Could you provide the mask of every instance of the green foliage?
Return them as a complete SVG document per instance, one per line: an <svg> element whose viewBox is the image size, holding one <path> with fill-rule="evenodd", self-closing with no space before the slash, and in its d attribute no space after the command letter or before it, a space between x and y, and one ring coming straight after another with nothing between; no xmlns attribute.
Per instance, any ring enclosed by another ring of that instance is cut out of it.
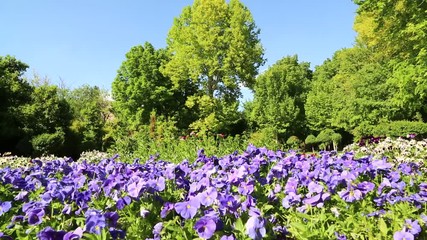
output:
<svg viewBox="0 0 427 240"><path fill-rule="evenodd" d="M374 126L370 125L362 125L355 129L353 133L355 136L355 140L358 140L364 137L370 136L387 137L405 137L409 134L416 134L420 138L427 137L427 124L422 122L402 121L393 121L391 122L384 122Z"/></svg>
<svg viewBox="0 0 427 240"><path fill-rule="evenodd" d="M178 127L182 128L186 128L193 119L194 111L190 112L184 104L188 97L194 94L195 90L195 86L190 84L184 84L181 86L174 88L170 79L162 74L159 69L163 63L169 61L168 55L165 50L161 49L156 50L150 43L145 43L144 46L134 46L126 55L126 59L122 64L115 79L112 84L113 109L114 113L122 127L132 130L136 130L142 125L149 124L150 114L153 110L158 115L176 119Z"/></svg>
<svg viewBox="0 0 427 240"><path fill-rule="evenodd" d="M37 148L35 153L48 153L47 150L53 150L55 151L50 153L58 154L63 153L64 147L63 134L67 135L69 133L68 128L70 125L72 117L72 113L68 103L64 97L60 96L60 92L57 86L45 84L36 86L31 96L31 103L24 106L23 109L22 115L25 134L32 144L32 146ZM30 154L28 151L26 154Z"/></svg>
<svg viewBox="0 0 427 240"><path fill-rule="evenodd" d="M10 56L0 57L0 152L29 155L51 153L73 155L91 149L106 150L115 141L110 151L118 151L129 156L138 153L147 156L161 152L177 161L193 155L195 148L203 148L214 153L222 153L216 149L221 144L225 148L232 146L240 150L245 142L278 150L284 142L293 147L300 145L299 139L305 139L305 147L335 148L350 140L352 133L355 141L366 136L405 136L410 132L422 137L427 136L427 20L427 2L420 0L352 0L359 5L354 27L358 34L354 47L339 50L312 72L308 63L298 61L297 55L284 57L258 76L258 69L265 61L257 27L248 8L238 0L195 0L192 6L184 8L180 16L175 19L168 35L166 49L156 49L149 43L131 48L119 69L112 85L112 101L108 100L107 94L97 87L84 86L73 90L60 89L37 77L30 84L22 76L29 66ZM239 111L239 99L243 85L254 91L254 100L245 104L243 113ZM196 131L198 135L178 141L178 135ZM237 137L219 138L215 133L222 133ZM248 139L239 135L248 131ZM236 144L228 140L239 139ZM319 133L316 139L314 132Z"/></svg>
<svg viewBox="0 0 427 240"><path fill-rule="evenodd" d="M353 0L359 6L356 19L354 24L354 28L358 33L358 42L364 45L371 50L371 56L382 61L384 66L388 66L388 73L386 77L388 91L390 92L390 97L383 100L392 106L389 110L391 117L384 119L385 121L408 120L427 120L427 111L425 107L426 97L426 87L425 77L427 73L427 42L426 38L427 26L427 2L420 0L403 0L393 1L381 0L377 1ZM369 124L374 125L371 121Z"/></svg>
<svg viewBox="0 0 427 240"><path fill-rule="evenodd" d="M415 120L422 120L427 121L427 108L426 104L427 98L427 84L426 80L427 68L424 66L416 64L412 64L407 61L399 62L393 61L389 63L393 67L391 76L387 79L387 83L391 92L393 92L392 96L390 100L392 102L401 109L406 109L400 112L400 119Z"/></svg>
<svg viewBox="0 0 427 240"><path fill-rule="evenodd" d="M311 134L309 135L305 138L304 144L305 142L306 147L310 148L311 147L312 152L314 152L314 148L317 144L318 142L316 136L315 136Z"/></svg>
<svg viewBox="0 0 427 240"><path fill-rule="evenodd" d="M45 84L40 86L35 87L34 91L31 96L31 104L27 105L24 110L25 120L25 128L30 136L45 133L52 133L56 132L58 126L59 128L66 129L70 124L72 114L70 107L67 101L59 95L59 90L57 86Z"/></svg>
<svg viewBox="0 0 427 240"><path fill-rule="evenodd" d="M374 1L370 0L354 0L355 3L359 5L357 12L358 14L355 21L354 27L358 34L359 41L376 50L377 53L388 58L396 58L400 60L409 60L413 63L426 65L427 55L427 40L426 36L427 28L427 2L423 0L399 0L395 1L383 0Z"/></svg>
<svg viewBox="0 0 427 240"><path fill-rule="evenodd" d="M306 143L304 144L311 145L318 143L316 136L315 136L311 134L307 136L304 142Z"/></svg>
<svg viewBox="0 0 427 240"><path fill-rule="evenodd" d="M338 144L342 141L342 137L341 134L337 133L333 133L331 136L331 138L333 145L334 150L337 151L338 149Z"/></svg>
<svg viewBox="0 0 427 240"><path fill-rule="evenodd" d="M167 126L163 133L154 138L150 138L150 130L148 126L138 132L134 132L131 136L119 138L110 150L110 154L119 153L121 161L126 162L132 162L136 157L144 161L151 158L158 159L164 159L172 162L177 163L185 159L193 159L197 157L197 151L203 149L204 153L209 156L213 155L222 156L235 151L241 152L245 150L249 143L253 143L244 136L238 135L226 137L220 134L216 135L208 134L210 135L194 134L186 136L181 136L180 138L170 137L170 131ZM169 126L172 130L174 132L172 125L166 121L161 125Z"/></svg>
<svg viewBox="0 0 427 240"><path fill-rule="evenodd" d="M319 143L323 144L325 151L332 142L333 144L333 137L335 134L335 132L331 129L324 129L326 130L321 131L316 138L316 141Z"/></svg>
<svg viewBox="0 0 427 240"><path fill-rule="evenodd" d="M384 100L391 98L391 94L386 83L387 75L387 69L379 62L369 58L370 51L363 47L355 47L350 49L346 49L336 52L332 60L325 61L324 65L317 68L314 75L314 80L312 89L307 97L306 109L307 119L311 128L320 132L323 128L342 129L349 132L364 121L375 125L381 119L394 119L402 109L398 109L391 101Z"/></svg>
<svg viewBox="0 0 427 240"><path fill-rule="evenodd" d="M283 146L282 145L275 136L277 136L277 132L275 132L275 129L266 127L268 128L261 128L254 132L250 134L249 138L249 142L254 145L258 147L266 147L272 149L279 149Z"/></svg>
<svg viewBox="0 0 427 240"><path fill-rule="evenodd" d="M336 75L337 71L336 61L332 61L331 59L327 59L322 65L316 66L316 70L314 71L312 84L311 89L307 95L307 99L304 107L305 109L307 123L311 130L320 131L326 128L332 128L332 119L334 107L334 100L339 97L337 94L340 93L335 91L334 86L331 79Z"/></svg>
<svg viewBox="0 0 427 240"><path fill-rule="evenodd" d="M252 87L259 68L264 62L263 51L258 37L259 32L248 9L238 0L232 0L228 3L224 0L196 0L192 6L186 7L175 21L169 32L167 41L168 45L168 51L171 56L170 61L166 62L161 72L170 77L177 89L189 83L195 84L200 91L197 95L188 99L186 105L194 111L200 112L199 119L191 125L192 129L203 132L225 132L238 121L237 115L238 99L241 95L240 86Z"/></svg>
<svg viewBox="0 0 427 240"><path fill-rule="evenodd" d="M346 49L336 52L332 60L327 60L315 70L312 89L308 94L305 108L309 125L312 130L320 131L326 128L343 130L347 132L352 132L361 125L374 125L384 122L404 120L420 120L425 118L426 114L425 103L425 90L423 77L423 70L420 66L416 66L406 63L398 63L383 59L379 59L372 53L372 49L362 46L357 46L350 49Z"/></svg>
<svg viewBox="0 0 427 240"><path fill-rule="evenodd" d="M251 106L250 119L262 128L273 128L279 138L293 135L300 136L304 135L305 117L304 105L306 100L306 96L310 88L312 73L309 67L309 63L303 62L299 64L297 56L289 56L280 60L271 67L265 72L258 76L255 86L254 100Z"/></svg>
<svg viewBox="0 0 427 240"><path fill-rule="evenodd" d="M34 152L37 156L51 154L56 154L60 153L61 150L65 141L65 134L61 128L59 128L53 133L44 133L34 136L31 141L32 146L34 150Z"/></svg>
<svg viewBox="0 0 427 240"><path fill-rule="evenodd" d="M200 111L201 118L197 120L190 124L190 128L202 134L213 133L228 133L232 132L231 127L237 124L243 117L238 111L238 107L239 103L237 101L230 103L228 103L219 99L210 97L207 95L203 95L201 96L194 96L189 98L186 104L190 109L195 109Z"/></svg>
<svg viewBox="0 0 427 240"><path fill-rule="evenodd" d="M286 144L292 149L298 149L300 146L302 142L297 136L291 136L287 139Z"/></svg>
<svg viewBox="0 0 427 240"><path fill-rule="evenodd" d="M180 81L186 81L190 79L195 82L211 97L216 96L233 100L239 95L239 84L252 86L259 67L264 61L262 57L263 53L258 36L259 32L248 9L238 0L233 0L228 4L223 0L208 1L204 0L196 0L191 7L186 7L180 16L176 18L168 36L168 50L172 55L171 60L165 66L164 71L178 86Z"/></svg>
<svg viewBox="0 0 427 240"><path fill-rule="evenodd" d="M9 56L4 57L0 56L0 152L10 151L19 152L18 144L24 137L24 133L22 127L22 107L31 101L32 86L21 77L28 67L29 66L13 57Z"/></svg>
<svg viewBox="0 0 427 240"><path fill-rule="evenodd" d="M106 137L108 133L107 125L111 120L112 116L111 111L111 103L107 98L108 96L105 90L103 91L97 87L93 87L86 85L80 87L68 92L67 97L67 102L69 103L73 113L73 119L70 127L74 135L74 140L79 144L75 144L77 153L89 150L106 150L109 144L110 139Z"/></svg>

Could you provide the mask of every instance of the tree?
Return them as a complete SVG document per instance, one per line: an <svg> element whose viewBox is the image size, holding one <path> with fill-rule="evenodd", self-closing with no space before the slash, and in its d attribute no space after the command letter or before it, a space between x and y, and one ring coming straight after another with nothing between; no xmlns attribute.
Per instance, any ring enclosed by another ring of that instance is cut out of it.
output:
<svg viewBox="0 0 427 240"><path fill-rule="evenodd" d="M265 72L258 77L254 89L254 98L252 106L252 112L250 117L262 128L270 127L274 129L278 137L282 137L295 135L300 137L304 135L305 117L305 112L304 105L306 100L306 96L310 88L312 76L312 72L309 68L309 63L303 62L299 63L297 55L286 57L278 61Z"/></svg>
<svg viewBox="0 0 427 240"><path fill-rule="evenodd" d="M31 97L31 103L24 106L23 110L24 128L25 133L30 142L35 155L46 154L64 154L65 142L72 117L72 113L69 105L65 98L61 96L58 87L47 83L35 87Z"/></svg>
<svg viewBox="0 0 427 240"><path fill-rule="evenodd" d="M170 76L176 88L188 83L195 84L201 91L198 95L191 98L187 104L190 108L199 109L201 114L200 118L192 127L198 129L206 128L210 131L219 131L222 125L229 125L236 121L235 117L236 113L229 116L225 115L237 110L238 98L241 94L240 86L252 87L259 68L264 62L263 51L258 37L259 32L248 9L238 0L231 0L228 5L225 0L195 0L192 6L184 8L182 14L176 18L167 38L168 50L171 55L171 60L164 65L163 73ZM219 127L212 127L212 123L222 122L222 124L215 124Z"/></svg>
<svg viewBox="0 0 427 240"><path fill-rule="evenodd" d="M333 133L331 136L331 138L333 145L334 150L337 151L338 149L338 144L341 142L342 138L341 134L337 133Z"/></svg>
<svg viewBox="0 0 427 240"><path fill-rule="evenodd" d="M140 126L149 124L150 114L153 110L158 115L164 116L167 118L175 118L179 127L185 128L195 118L191 118L194 114L187 109L184 104L188 97L194 94L196 87L188 83L175 89L170 79L159 71L162 64L169 61L168 55L164 49L155 50L153 46L149 43L145 43L144 46L134 46L126 55L126 59L122 64L119 69L116 77L112 84L113 110L120 123L127 128L131 130L137 130Z"/></svg>
<svg viewBox="0 0 427 240"><path fill-rule="evenodd" d="M359 41L374 49L377 54L389 59L393 58L401 60L410 60L413 65L415 63L425 65L427 64L427 38L425 37L427 32L427 2L424 0L398 0L394 1L384 0L354 0L355 3L359 5L355 22L354 27L358 34Z"/></svg>
<svg viewBox="0 0 427 240"><path fill-rule="evenodd" d="M382 0L375 1L369 0L354 0L355 3L359 5L356 18L354 25L354 29L358 32L357 42L365 45L372 50L374 56L389 65L391 76L387 81L391 90L395 92L394 97L390 100L400 108L405 105L406 111L401 111L399 119L416 120L422 119L427 122L427 109L425 108L427 100L427 82L426 78L427 74L427 2L423 0L398 0L394 1Z"/></svg>
<svg viewBox="0 0 427 240"><path fill-rule="evenodd" d="M289 148L290 146L290 148L295 150L299 148L302 142L301 141L297 136L291 136L287 139L286 143Z"/></svg>
<svg viewBox="0 0 427 240"><path fill-rule="evenodd" d="M77 145L77 149L78 153L89 150L106 150L108 142L106 138L107 133L106 126L111 117L110 100L109 102L107 92L103 91L96 86L92 87L88 85L84 85L71 91L67 94L67 99L73 113L73 117L71 125L71 129L77 138L74 145Z"/></svg>
<svg viewBox="0 0 427 240"><path fill-rule="evenodd" d="M333 139L332 139L335 133L332 129L326 129L322 131L321 131L316 138L316 141L322 145L323 145L324 149L324 150L328 149L330 145L333 141Z"/></svg>
<svg viewBox="0 0 427 240"><path fill-rule="evenodd" d="M311 147L312 152L314 152L314 148L317 143L317 141L316 136L315 136L311 134L307 136L304 142L305 142L306 146L307 147Z"/></svg>
<svg viewBox="0 0 427 240"><path fill-rule="evenodd" d="M314 74L313 86L307 97L307 101L305 107L309 125L312 130L320 131L325 128L329 128L337 130L350 132L364 121L370 124L376 124L382 119L394 119L399 118L400 114L404 109L399 108L391 101L384 101L393 97L393 95L387 82L389 74L389 69L387 65L380 61L372 57L370 50L363 46L356 46L349 49L344 49L336 52L331 60L328 60L322 65L317 68Z"/></svg>
<svg viewBox="0 0 427 240"><path fill-rule="evenodd" d="M33 90L31 86L22 76L28 67L29 66L13 57L9 56L4 57L0 56L0 152L11 152L20 153L18 144L24 136L24 133L22 123L22 107L31 101L31 95Z"/></svg>

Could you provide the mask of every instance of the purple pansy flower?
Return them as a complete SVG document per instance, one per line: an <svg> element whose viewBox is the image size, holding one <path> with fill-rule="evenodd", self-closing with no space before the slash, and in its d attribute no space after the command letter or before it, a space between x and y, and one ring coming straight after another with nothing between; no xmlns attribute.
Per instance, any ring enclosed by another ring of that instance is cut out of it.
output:
<svg viewBox="0 0 427 240"><path fill-rule="evenodd" d="M13 238L7 235L6 235L2 232L0 232L0 239L5 240L13 240Z"/></svg>
<svg viewBox="0 0 427 240"><path fill-rule="evenodd" d="M208 187L204 192L200 193L200 203L205 206L209 206L212 205L217 198L218 194L216 189L212 187Z"/></svg>
<svg viewBox="0 0 427 240"><path fill-rule="evenodd" d="M174 204L169 202L165 202L167 203L164 203L163 208L162 206L161 212L160 214L161 218L165 218L170 211L174 209Z"/></svg>
<svg viewBox="0 0 427 240"><path fill-rule="evenodd" d="M111 228L110 227L109 232L113 240L121 239L125 239L126 235L126 232L124 230Z"/></svg>
<svg viewBox="0 0 427 240"><path fill-rule="evenodd" d="M298 179L294 177L290 177L287 182L285 186L285 193L289 194L291 192L295 193L297 192L298 184L299 183Z"/></svg>
<svg viewBox="0 0 427 240"><path fill-rule="evenodd" d="M247 235L252 239L257 239L255 240L261 239L266 235L265 222L265 221L261 216L257 214L253 214L248 220L245 225Z"/></svg>
<svg viewBox="0 0 427 240"><path fill-rule="evenodd" d="M50 240L63 239L66 233L67 232L60 230L61 231L57 231L53 229L50 227L46 227L46 228L40 231L37 235L38 239L41 240Z"/></svg>
<svg viewBox="0 0 427 240"><path fill-rule="evenodd" d="M390 163L388 163L386 158L384 158L380 160L376 160L372 161L372 168L375 170L386 170L392 168L392 164Z"/></svg>
<svg viewBox="0 0 427 240"><path fill-rule="evenodd" d="M340 234L337 232L333 233L335 234L337 240L347 240L347 238L344 234Z"/></svg>
<svg viewBox="0 0 427 240"><path fill-rule="evenodd" d="M137 180L129 184L127 187L128 192L129 196L133 197L134 198L138 198L141 191L145 184L143 179L138 178Z"/></svg>
<svg viewBox="0 0 427 240"><path fill-rule="evenodd" d="M157 178L159 179L149 180L148 184L151 188L155 189L155 190L160 192L164 190L166 185L165 184L165 179L166 178L162 177Z"/></svg>
<svg viewBox="0 0 427 240"><path fill-rule="evenodd" d="M0 200L0 216L7 212L11 209L12 205L10 201L2 202Z"/></svg>
<svg viewBox="0 0 427 240"><path fill-rule="evenodd" d="M237 210L239 206L239 204L237 200L233 196L229 195L225 195L220 198L220 207L222 210L226 210L227 209L231 212L235 213Z"/></svg>
<svg viewBox="0 0 427 240"><path fill-rule="evenodd" d="M183 202L179 202L174 205L175 211L179 214L185 219L192 219L196 214L200 206L200 202L196 199L191 199L191 200Z"/></svg>
<svg viewBox="0 0 427 240"><path fill-rule="evenodd" d="M153 228L153 233L156 238L156 236L160 237L161 232L163 228L163 224L164 223L160 222L156 224L155 225Z"/></svg>
<svg viewBox="0 0 427 240"><path fill-rule="evenodd" d="M26 198L28 194L28 191L21 190L18 194L18 195L15 196L14 200L19 201L17 200L22 200Z"/></svg>
<svg viewBox="0 0 427 240"><path fill-rule="evenodd" d="M250 195L248 195L245 200L245 201L242 202L241 207L243 211L246 211L250 209L251 208L256 206L256 199Z"/></svg>
<svg viewBox="0 0 427 240"><path fill-rule="evenodd" d="M102 229L106 226L106 221L104 216L97 210L88 210L85 214L86 218L86 222L85 231L96 234L100 234Z"/></svg>
<svg viewBox="0 0 427 240"><path fill-rule="evenodd" d="M254 183L253 181L250 181L246 182L242 182L239 184L238 191L239 193L245 196L251 194L254 190Z"/></svg>
<svg viewBox="0 0 427 240"><path fill-rule="evenodd" d="M125 197L118 199L116 203L116 206L118 210L122 210L125 206L130 204L131 202L131 198L129 196L125 196Z"/></svg>
<svg viewBox="0 0 427 240"><path fill-rule="evenodd" d="M341 190L338 194L341 198L347 202L353 202L362 198L362 193L359 189L352 187L354 186L349 185L346 189Z"/></svg>
<svg viewBox="0 0 427 240"><path fill-rule="evenodd" d="M83 234L83 229L79 227L78 228L73 231L74 232L69 232L64 235L63 240L77 240L82 238Z"/></svg>
<svg viewBox="0 0 427 240"><path fill-rule="evenodd" d="M43 216L45 215L45 211L43 209L39 208L35 208L30 210L29 210L26 215L27 219L28 219L28 223L31 225L37 225L41 223L42 221Z"/></svg>
<svg viewBox="0 0 427 240"><path fill-rule="evenodd" d="M321 193L323 190L323 186L314 182L310 182L308 185L308 189L310 193Z"/></svg>
<svg viewBox="0 0 427 240"><path fill-rule="evenodd" d="M427 215L423 214L420 215L420 216L422 220L423 220L425 225L427 225Z"/></svg>
<svg viewBox="0 0 427 240"><path fill-rule="evenodd" d="M417 220L413 221L411 219L407 219L405 220L404 229L408 232L409 232L414 235L416 235L420 233L421 232L421 228Z"/></svg>
<svg viewBox="0 0 427 240"><path fill-rule="evenodd" d="M299 194L293 193L295 192L291 192L283 198L282 202L282 206L286 208L290 208L292 206L300 203L301 201L301 195Z"/></svg>
<svg viewBox="0 0 427 240"><path fill-rule="evenodd" d="M208 239L212 237L216 229L216 224L214 220L210 217L209 216L205 216L200 219L195 223L194 228L200 237L204 239Z"/></svg>
<svg viewBox="0 0 427 240"><path fill-rule="evenodd" d="M141 207L140 210L140 216L144 218L146 218L150 212L151 211L149 211L146 209Z"/></svg>
<svg viewBox="0 0 427 240"><path fill-rule="evenodd" d="M235 240L235 239L234 235L228 235L230 236L226 235L224 235L219 239L222 240Z"/></svg>
<svg viewBox="0 0 427 240"><path fill-rule="evenodd" d="M371 182L365 181L360 183L355 187L359 190L364 194L366 194L371 191L375 188L375 184Z"/></svg>
<svg viewBox="0 0 427 240"><path fill-rule="evenodd" d="M107 223L108 223L108 226L113 227L117 227L117 223L119 219L120 218L118 213L116 212L106 212L104 215L105 218Z"/></svg>
<svg viewBox="0 0 427 240"><path fill-rule="evenodd" d="M402 231L397 231L399 232L395 232L394 236L393 234L393 239L396 240L414 240L414 235L408 232Z"/></svg>

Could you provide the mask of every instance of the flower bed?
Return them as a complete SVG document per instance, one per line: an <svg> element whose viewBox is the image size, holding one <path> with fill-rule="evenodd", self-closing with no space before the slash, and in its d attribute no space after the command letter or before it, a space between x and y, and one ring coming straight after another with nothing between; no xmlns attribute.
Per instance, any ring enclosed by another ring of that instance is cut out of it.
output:
<svg viewBox="0 0 427 240"><path fill-rule="evenodd" d="M291 152L271 151L267 149L250 146L243 154L234 153L225 157L205 156L201 150L193 163L185 160L178 164L152 159L140 165L137 160L133 164L119 163L116 157L105 159L97 163L75 162L65 159L43 162L35 160L33 166L13 169L7 168L0 169L0 225L2 239L10 237L14 239L120 239L191 239L195 238L214 239L392 239L427 238L426 218L427 185L426 176L416 163L395 163L369 157L355 159L351 152L338 156L328 152L307 156Z"/></svg>

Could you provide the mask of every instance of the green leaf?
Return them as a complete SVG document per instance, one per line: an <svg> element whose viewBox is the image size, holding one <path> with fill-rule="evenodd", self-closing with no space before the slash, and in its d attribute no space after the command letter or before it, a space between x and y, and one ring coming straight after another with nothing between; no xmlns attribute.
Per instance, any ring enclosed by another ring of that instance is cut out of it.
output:
<svg viewBox="0 0 427 240"><path fill-rule="evenodd" d="M385 237L386 237L388 232L388 228L386 223L383 218L379 218L378 222L378 226L382 236Z"/></svg>
<svg viewBox="0 0 427 240"><path fill-rule="evenodd" d="M241 218L238 218L235 223L234 226L235 230L242 233L245 233L246 229L243 223Z"/></svg>

